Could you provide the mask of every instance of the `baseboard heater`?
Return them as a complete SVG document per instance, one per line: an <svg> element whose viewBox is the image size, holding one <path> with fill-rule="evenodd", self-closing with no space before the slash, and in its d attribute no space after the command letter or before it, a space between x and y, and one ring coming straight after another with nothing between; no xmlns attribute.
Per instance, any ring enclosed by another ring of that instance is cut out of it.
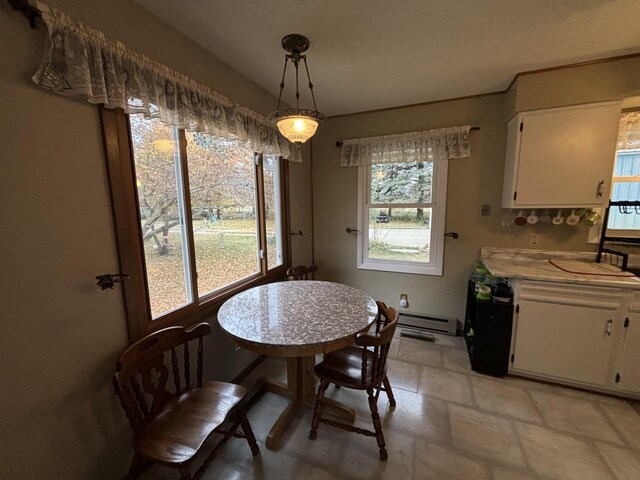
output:
<svg viewBox="0 0 640 480"><path fill-rule="evenodd" d="M401 312L399 316L398 326L408 327L415 330L432 332L450 335L457 335L457 318L449 317L442 317L417 313Z"/></svg>

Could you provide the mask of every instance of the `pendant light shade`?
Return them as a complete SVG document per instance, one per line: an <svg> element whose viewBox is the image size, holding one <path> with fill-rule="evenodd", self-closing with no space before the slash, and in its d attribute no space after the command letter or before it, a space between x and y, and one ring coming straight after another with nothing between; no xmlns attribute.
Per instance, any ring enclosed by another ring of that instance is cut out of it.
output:
<svg viewBox="0 0 640 480"><path fill-rule="evenodd" d="M301 145L314 135L319 125L324 121L325 117L317 110L313 88L306 60L306 55L301 55L309 48L309 42L306 37L296 34L289 34L282 39L282 45L286 52L283 72L277 108L269 117L277 126L281 134L291 142L297 145ZM280 110L280 106L283 92L287 66L289 59L295 65L296 85L296 108ZM300 61L303 61L307 75L309 88L313 102L313 110L299 108L300 94L298 88L298 69Z"/></svg>
<svg viewBox="0 0 640 480"><path fill-rule="evenodd" d="M320 119L314 116L301 114L301 111L293 111L291 115L283 116L275 122L281 134L290 141L296 143L303 143L305 142L314 135L319 125Z"/></svg>

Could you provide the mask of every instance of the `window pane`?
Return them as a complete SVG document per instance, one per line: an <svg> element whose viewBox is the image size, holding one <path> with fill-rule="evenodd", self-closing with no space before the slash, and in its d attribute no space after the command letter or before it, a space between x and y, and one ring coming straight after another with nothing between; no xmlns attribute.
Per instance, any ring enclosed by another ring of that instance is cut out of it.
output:
<svg viewBox="0 0 640 480"><path fill-rule="evenodd" d="M410 163L380 164L371 166L371 178L370 203L430 203L432 194L433 162L414 162Z"/></svg>
<svg viewBox="0 0 640 480"><path fill-rule="evenodd" d="M630 214L624 214L620 213L617 207L611 207L609 215L608 228L616 230L640 230L640 216L632 209ZM617 182L613 184L613 190L611 199L614 201L635 201L640 200L640 182Z"/></svg>
<svg viewBox="0 0 640 480"><path fill-rule="evenodd" d="M186 132L189 176L198 286L198 293L200 297L259 272L258 244L256 205L256 187L253 151L238 145L234 142L227 142L206 134Z"/></svg>
<svg viewBox="0 0 640 480"><path fill-rule="evenodd" d="M383 209L375 208L369 208L369 243L368 258L372 259L406 261L429 263L430 230L431 208L387 208Z"/></svg>
<svg viewBox="0 0 640 480"><path fill-rule="evenodd" d="M265 200L266 232L267 242L267 260L268 270L283 264L282 243L281 206L280 187L279 162L278 158L270 156L264 156L263 169Z"/></svg>
<svg viewBox="0 0 640 480"><path fill-rule="evenodd" d="M640 152L627 153L619 152L616 158L614 170L614 176L636 176L640 175ZM636 200L630 198L627 200Z"/></svg>
<svg viewBox="0 0 640 480"><path fill-rule="evenodd" d="M188 263L188 245L185 232L183 193L181 178L179 151L176 131L156 120L147 120L141 115L130 115L130 120L138 199L140 211L149 297L153 319L191 302L192 296Z"/></svg>

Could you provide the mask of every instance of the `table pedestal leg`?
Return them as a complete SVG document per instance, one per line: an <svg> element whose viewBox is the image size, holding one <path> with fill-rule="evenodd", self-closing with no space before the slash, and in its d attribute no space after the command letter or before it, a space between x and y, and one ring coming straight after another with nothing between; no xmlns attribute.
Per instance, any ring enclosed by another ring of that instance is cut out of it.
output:
<svg viewBox="0 0 640 480"><path fill-rule="evenodd" d="M356 413L354 409L340 402L325 396L321 404L326 408L333 414L342 417L352 423L354 422L356 417Z"/></svg>
<svg viewBox="0 0 640 480"><path fill-rule="evenodd" d="M280 415L272 427L267 436L265 444L268 449L272 449L276 448L284 432L303 403L302 386L302 357L287 358L287 386L283 385L282 383L267 379L263 381L264 388L268 391L288 397L290 399L289 403L285 409Z"/></svg>
<svg viewBox="0 0 640 480"><path fill-rule="evenodd" d="M304 404L314 407L316 392L316 378L314 372L315 356L287 358L287 385L271 379L263 378L257 380L261 387L270 392L290 398L289 403L273 425L267 436L265 444L268 449L276 448L284 432L299 409ZM332 399L324 397L323 406L329 409L334 413L352 422L356 419L354 409Z"/></svg>
<svg viewBox="0 0 640 480"><path fill-rule="evenodd" d="M315 364L315 355L308 357L303 357L303 374L302 378L303 384L303 395L304 403L314 408L316 399L317 387L318 382L314 372ZM355 422L355 410L348 406L342 403L325 396L321 404L332 413L341 417L351 422Z"/></svg>

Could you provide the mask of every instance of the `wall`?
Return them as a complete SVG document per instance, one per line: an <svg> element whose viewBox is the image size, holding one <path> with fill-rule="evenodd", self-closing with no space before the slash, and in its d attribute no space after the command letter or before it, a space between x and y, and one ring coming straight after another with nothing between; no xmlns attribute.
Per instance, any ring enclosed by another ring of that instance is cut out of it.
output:
<svg viewBox="0 0 640 480"><path fill-rule="evenodd" d="M508 93L508 95L515 97L507 113L508 120L517 112L585 103L614 100L623 100L640 94L640 55L635 57L568 68L564 68L542 72L520 75Z"/></svg>
<svg viewBox="0 0 640 480"><path fill-rule="evenodd" d="M313 231L311 207L313 188L311 182L311 154L310 141L302 146L304 159L302 163L289 163L289 173L290 183L289 188L290 200L290 232L297 232L302 231L302 235L291 235L290 240L292 258L291 265L307 265L313 263Z"/></svg>
<svg viewBox="0 0 640 480"><path fill-rule="evenodd" d="M39 63L44 39L44 27L40 22L37 31L30 30L25 18L10 9L7 2L0 2L0 196L0 223L3 227L0 279L0 309L4 331L0 337L0 384L4 385L0 401L0 468L3 478L30 479L120 478L130 462L130 431L110 384L116 359L128 343L122 296L118 289L101 291L95 286L95 274L119 271L109 191L98 108L85 102L54 95L32 84L30 78ZM52 0L48 3L60 8L77 19L215 89L242 104L266 114L275 106L275 98L137 5L127 0L112 0L106 9L101 2ZM231 344L216 327L207 349L210 376L230 380L254 357L247 352L234 352ZM309 163L291 166L292 200L292 227L309 231ZM294 241L294 260L309 263L311 238L307 235Z"/></svg>
<svg viewBox="0 0 640 480"><path fill-rule="evenodd" d="M399 305L399 293L408 293L411 311L463 318L466 280L482 246L593 251L594 245L586 243L586 230L567 226L542 225L504 228L500 226L502 185L506 134L505 118L513 116L510 110L535 109L637 95L640 84L640 57L629 60L520 76L516 82L517 90L485 96L330 118L313 140L313 167L316 262L320 265L319 277L354 285L393 305ZM339 167L339 150L335 145L336 140L389 134L464 124L482 127L480 131L471 133L471 158L450 160L449 165L448 193L445 231L457 231L461 239L445 239L444 276L427 276L360 270L356 268L357 236L345 234L345 228L357 226L357 169ZM530 232L540 233L540 245L532 248L528 245ZM490 204L493 212L487 217L480 217L480 204Z"/></svg>

